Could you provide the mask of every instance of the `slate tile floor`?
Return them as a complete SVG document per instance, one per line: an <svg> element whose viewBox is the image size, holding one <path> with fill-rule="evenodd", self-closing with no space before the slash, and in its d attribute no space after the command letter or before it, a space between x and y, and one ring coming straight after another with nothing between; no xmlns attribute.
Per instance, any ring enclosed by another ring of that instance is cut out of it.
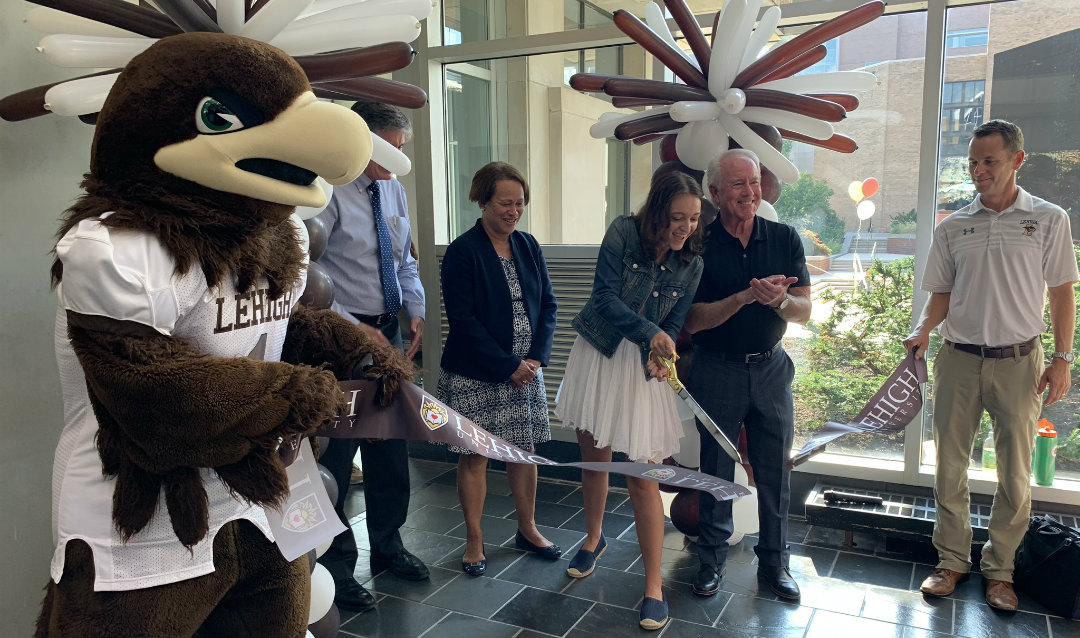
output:
<svg viewBox="0 0 1080 638"><path fill-rule="evenodd" d="M1021 611L1014 614L997 613L983 602L981 577L976 574L947 599L925 599L918 591L919 582L933 569L934 553L930 545L888 543L881 537L855 533L853 547L844 547L842 531L810 526L797 517L790 521L791 568L803 590L801 605L783 602L757 583L753 536L732 548L720 594L706 599L692 594L688 583L698 566L692 544L668 522L663 561L665 585L672 620L659 632L645 632L637 624L643 586L643 572L626 490L611 489L604 523L610 546L593 575L578 581L565 576L565 569L583 536L582 499L578 484L540 479L536 517L545 535L564 549L564 558L553 563L514 548L515 514L505 473L489 471L484 523L488 573L479 579L463 574L459 566L464 547L464 527L456 493L456 467L449 463L411 459L412 494L409 518L402 532L406 547L429 565L432 578L424 583L404 582L387 573L372 574L369 568L362 487L352 488L346 508L361 553L356 578L378 597L378 609L364 614L342 613L341 637L394 638L577 638L651 635L660 638L832 638L841 636L913 638L955 636L978 638L993 636L1080 638L1080 623L1053 616L1037 603L1020 595Z"/></svg>

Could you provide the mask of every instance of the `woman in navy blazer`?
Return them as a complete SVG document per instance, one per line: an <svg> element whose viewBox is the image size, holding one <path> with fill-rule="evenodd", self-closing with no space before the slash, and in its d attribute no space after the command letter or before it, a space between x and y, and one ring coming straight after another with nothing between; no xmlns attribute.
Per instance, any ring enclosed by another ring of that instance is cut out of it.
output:
<svg viewBox="0 0 1080 638"><path fill-rule="evenodd" d="M550 439L547 402L541 367L548 365L556 321L557 303L539 244L532 235L515 229L529 200L527 181L517 169L507 163L493 162L480 169L473 178L469 199L477 203L483 213L474 227L452 242L445 253L441 270L442 291L449 329L442 354L438 398L491 433L523 449L534 452L536 444ZM487 570L480 523L486 494L487 458L451 445L458 454L458 492L466 524L467 543L461 566L467 574L479 576ZM516 546L555 560L562 550L545 538L536 527L534 515L537 478L536 465L507 462L507 473L517 512Z"/></svg>

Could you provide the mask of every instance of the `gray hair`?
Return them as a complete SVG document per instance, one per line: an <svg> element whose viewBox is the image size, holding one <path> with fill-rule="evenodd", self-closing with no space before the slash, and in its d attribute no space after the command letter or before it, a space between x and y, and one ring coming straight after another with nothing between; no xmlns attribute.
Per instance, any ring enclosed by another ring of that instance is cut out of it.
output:
<svg viewBox="0 0 1080 638"><path fill-rule="evenodd" d="M761 164L757 155L753 152L746 149L738 148L725 151L710 161L706 170L705 180L708 185L719 189L723 182L722 166L726 159L733 157L744 157L752 161L755 165L760 176L761 168Z"/></svg>
<svg viewBox="0 0 1080 638"><path fill-rule="evenodd" d="M412 137L412 126L406 115L398 107L378 102L358 101L352 105L351 109L363 118L371 131L376 134L398 130L403 131L407 140Z"/></svg>

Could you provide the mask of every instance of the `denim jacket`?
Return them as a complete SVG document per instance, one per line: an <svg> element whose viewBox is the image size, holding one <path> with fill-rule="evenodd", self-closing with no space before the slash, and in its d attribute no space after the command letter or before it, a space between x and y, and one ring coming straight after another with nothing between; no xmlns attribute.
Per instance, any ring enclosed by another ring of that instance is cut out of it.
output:
<svg viewBox="0 0 1080 638"><path fill-rule="evenodd" d="M690 263L682 262L679 253L670 251L662 265L646 258L640 244L637 224L632 216L619 216L609 227L599 249L592 293L581 312L574 317L572 324L576 331L606 357L610 358L623 338L635 343L641 351L642 365L646 365L651 339L659 332L664 330L674 341L680 331L691 304L703 270L701 256L695 256Z"/></svg>

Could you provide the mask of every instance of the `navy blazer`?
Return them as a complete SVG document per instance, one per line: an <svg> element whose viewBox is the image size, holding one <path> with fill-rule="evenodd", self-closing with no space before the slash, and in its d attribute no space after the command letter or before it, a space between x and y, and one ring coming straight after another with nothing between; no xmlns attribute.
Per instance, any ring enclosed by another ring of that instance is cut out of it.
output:
<svg viewBox="0 0 1080 638"><path fill-rule="evenodd" d="M513 314L509 288L500 260L488 235L478 219L473 228L461 235L448 246L441 267L442 292L449 329L441 359L442 369L485 382L507 382L523 359L513 354ZM540 245L531 234L515 230L510 236L513 259L521 286L523 301L532 329L532 340L527 357L548 366L556 322L557 303Z"/></svg>

